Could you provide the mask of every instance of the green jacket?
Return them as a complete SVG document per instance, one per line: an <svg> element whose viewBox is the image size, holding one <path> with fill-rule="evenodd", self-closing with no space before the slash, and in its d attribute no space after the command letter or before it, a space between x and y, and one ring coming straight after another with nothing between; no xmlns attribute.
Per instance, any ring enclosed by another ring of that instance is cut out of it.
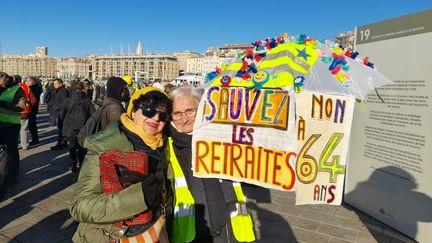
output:
<svg viewBox="0 0 432 243"><path fill-rule="evenodd" d="M133 151L133 146L126 136L119 130L119 123L113 123L104 130L92 136L88 137L85 141L85 147L89 150L83 163L75 189L70 210L71 215L75 220L80 222L77 230L73 238L73 242L109 242L113 239L117 239L122 238L127 226L117 227L112 223L127 219L146 210L147 206L144 199L141 183L134 184L118 193L108 194L103 194L101 184L100 177L99 156L104 153L116 149L122 151ZM164 161L167 173L167 177L171 182L171 186L173 186L174 177L171 167L167 165L169 160ZM172 198L168 198L167 207L169 213L172 209Z"/></svg>

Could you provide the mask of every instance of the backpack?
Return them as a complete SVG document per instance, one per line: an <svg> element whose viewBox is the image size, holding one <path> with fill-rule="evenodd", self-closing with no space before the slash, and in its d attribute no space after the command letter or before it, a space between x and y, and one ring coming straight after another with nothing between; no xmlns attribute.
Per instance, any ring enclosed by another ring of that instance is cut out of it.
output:
<svg viewBox="0 0 432 243"><path fill-rule="evenodd" d="M83 103L81 99L80 101L76 102L71 102L68 106L66 110L65 123L67 120L68 124L67 126L69 129L69 131L80 131L80 129L84 126L90 115Z"/></svg>
<svg viewBox="0 0 432 243"><path fill-rule="evenodd" d="M102 129L101 125L102 115L103 111L106 106L107 105L102 105L89 117L85 123L81 128L77 136L77 140L79 145L83 148L84 148L84 144L85 138L93 134L94 134Z"/></svg>

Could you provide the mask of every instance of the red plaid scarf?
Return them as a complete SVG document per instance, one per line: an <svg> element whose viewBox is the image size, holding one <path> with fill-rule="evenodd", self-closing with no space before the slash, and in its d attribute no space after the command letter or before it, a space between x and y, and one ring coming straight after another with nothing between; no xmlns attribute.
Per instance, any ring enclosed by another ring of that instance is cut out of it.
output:
<svg viewBox="0 0 432 243"><path fill-rule="evenodd" d="M124 152L117 150L112 150L108 152L101 155L99 159L100 163L101 177L101 181L103 193L107 194L114 193L118 192L124 189L121 184L115 169L114 164L117 164L125 166L130 170L146 174L147 176L148 170L148 157L147 153L138 151L134 151ZM137 215L132 218L119 222L114 224L120 226L123 225L137 225L144 224L152 220L152 210L148 210L141 214Z"/></svg>

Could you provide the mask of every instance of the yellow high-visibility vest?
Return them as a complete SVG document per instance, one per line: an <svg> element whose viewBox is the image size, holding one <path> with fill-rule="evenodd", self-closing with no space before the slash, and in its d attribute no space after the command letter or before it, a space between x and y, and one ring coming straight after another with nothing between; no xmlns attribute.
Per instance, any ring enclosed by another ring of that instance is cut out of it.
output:
<svg viewBox="0 0 432 243"><path fill-rule="evenodd" d="M2 107L0 107L0 126L6 126L16 124L21 124L21 119L20 112L12 111ZM5 101L10 103L14 101L14 99L15 95L20 88L17 84L5 90L0 96L0 100Z"/></svg>
<svg viewBox="0 0 432 243"><path fill-rule="evenodd" d="M195 237L195 212L194 205L195 201L191 193L188 188L183 172L179 163L175 155L172 143L174 142L170 136L169 140L170 158L170 163L172 167L174 173L175 181L175 201L174 214L173 221L172 234L170 238L171 242L176 243L180 243L191 242Z"/></svg>
<svg viewBox="0 0 432 243"><path fill-rule="evenodd" d="M173 225L173 231L171 239L171 242L178 243L191 242L195 237L195 224L194 203L194 199L188 188L187 183L180 165L176 157L173 146L173 140L170 136L168 140L169 144L171 165L173 169L175 180L175 203ZM246 206L246 198L243 193L240 182L233 182L233 188L235 192L237 201L236 206L236 211L230 213L231 223L233 233L237 241L242 242L250 242L255 241L255 235L253 229L253 224L251 216L248 212Z"/></svg>
<svg viewBox="0 0 432 243"><path fill-rule="evenodd" d="M240 182L233 182L233 186L236 196L237 201L236 206L236 211L230 213L231 223L234 235L237 241L242 242L250 242L255 241L255 237L253 228L253 224L251 216L247 211L246 202L246 198L243 193Z"/></svg>

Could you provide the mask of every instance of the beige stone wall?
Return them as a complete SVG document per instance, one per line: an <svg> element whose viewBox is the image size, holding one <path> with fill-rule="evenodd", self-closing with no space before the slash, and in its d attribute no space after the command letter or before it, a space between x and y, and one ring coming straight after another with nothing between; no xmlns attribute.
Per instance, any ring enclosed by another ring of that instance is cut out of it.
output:
<svg viewBox="0 0 432 243"><path fill-rule="evenodd" d="M57 77L57 59L50 57L39 57L31 55L26 56L2 56L0 59L0 70L5 72L11 75L32 76L38 76L52 78Z"/></svg>
<svg viewBox="0 0 432 243"><path fill-rule="evenodd" d="M177 60L173 55L145 54L144 55L124 56L120 55L116 56L98 56L93 59L92 64L92 72L94 80L105 80L112 76L122 77L128 75L135 79L152 81L157 80L172 80L178 76L179 69Z"/></svg>

